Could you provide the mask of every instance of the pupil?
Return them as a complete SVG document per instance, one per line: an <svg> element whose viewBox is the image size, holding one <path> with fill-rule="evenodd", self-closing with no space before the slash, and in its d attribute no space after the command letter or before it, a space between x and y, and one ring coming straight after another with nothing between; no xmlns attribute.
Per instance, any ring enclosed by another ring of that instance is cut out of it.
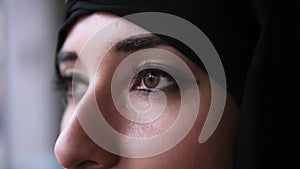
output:
<svg viewBox="0 0 300 169"><path fill-rule="evenodd" d="M152 84L155 79L154 75L153 74L149 74L148 77L148 79Z"/></svg>

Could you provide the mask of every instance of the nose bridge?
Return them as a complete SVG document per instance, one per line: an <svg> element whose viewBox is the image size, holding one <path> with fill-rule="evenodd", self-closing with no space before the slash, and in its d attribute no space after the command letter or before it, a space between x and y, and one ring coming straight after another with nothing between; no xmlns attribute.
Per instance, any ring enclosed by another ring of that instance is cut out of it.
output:
<svg viewBox="0 0 300 169"><path fill-rule="evenodd" d="M83 164L88 163L92 165L98 165L103 167L107 167L112 165L117 162L118 156L106 151L100 147L95 143L93 141L86 133L82 127L78 118L77 113L85 114L86 109L82 108L77 110L81 112L73 113L62 132L57 140L55 147L55 152L57 159L61 165L67 168L77 168ZM86 102L80 104L85 104L83 107L89 106L88 99L84 101Z"/></svg>

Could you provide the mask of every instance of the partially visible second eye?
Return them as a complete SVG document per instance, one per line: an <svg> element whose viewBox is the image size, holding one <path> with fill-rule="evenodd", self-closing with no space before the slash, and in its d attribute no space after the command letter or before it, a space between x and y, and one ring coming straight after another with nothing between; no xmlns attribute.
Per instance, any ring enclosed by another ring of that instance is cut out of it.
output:
<svg viewBox="0 0 300 169"><path fill-rule="evenodd" d="M148 94L151 92L167 91L171 91L176 88L177 84L175 80L167 73L161 70L157 69L145 69L137 74L134 78L131 86L131 90L133 90Z"/></svg>
<svg viewBox="0 0 300 169"><path fill-rule="evenodd" d="M83 96L87 90L88 86L87 84L81 81L79 81L73 80L72 87L72 97L76 103L77 102L83 97Z"/></svg>
<svg viewBox="0 0 300 169"><path fill-rule="evenodd" d="M58 81L58 87L59 89L63 89L65 103L68 104L73 101L76 103L78 103L83 96L87 90L88 86L88 82L78 75L76 74L70 73L72 74L63 75L62 80L61 78L59 83Z"/></svg>

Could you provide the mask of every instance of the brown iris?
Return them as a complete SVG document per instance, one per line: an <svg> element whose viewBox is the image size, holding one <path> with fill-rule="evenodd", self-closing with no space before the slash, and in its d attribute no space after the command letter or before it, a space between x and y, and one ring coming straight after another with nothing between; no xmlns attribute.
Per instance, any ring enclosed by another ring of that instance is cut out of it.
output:
<svg viewBox="0 0 300 169"><path fill-rule="evenodd" d="M152 72L149 72L145 73L143 80L144 81L144 85L148 88L153 88L157 86L160 80L160 75L158 73Z"/></svg>

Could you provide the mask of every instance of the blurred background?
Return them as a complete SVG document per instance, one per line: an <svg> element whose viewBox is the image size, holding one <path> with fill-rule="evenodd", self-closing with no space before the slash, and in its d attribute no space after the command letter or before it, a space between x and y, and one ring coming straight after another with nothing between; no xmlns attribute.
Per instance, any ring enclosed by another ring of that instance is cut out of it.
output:
<svg viewBox="0 0 300 169"><path fill-rule="evenodd" d="M54 144L59 132L59 123L62 106L60 102L59 94L55 90L53 85L54 77L54 68L53 70L55 43L58 26L63 17L62 12L63 10L64 0L28 0L24 1L18 0L0 0L0 169L58 169L62 168L56 162L53 151Z"/></svg>

